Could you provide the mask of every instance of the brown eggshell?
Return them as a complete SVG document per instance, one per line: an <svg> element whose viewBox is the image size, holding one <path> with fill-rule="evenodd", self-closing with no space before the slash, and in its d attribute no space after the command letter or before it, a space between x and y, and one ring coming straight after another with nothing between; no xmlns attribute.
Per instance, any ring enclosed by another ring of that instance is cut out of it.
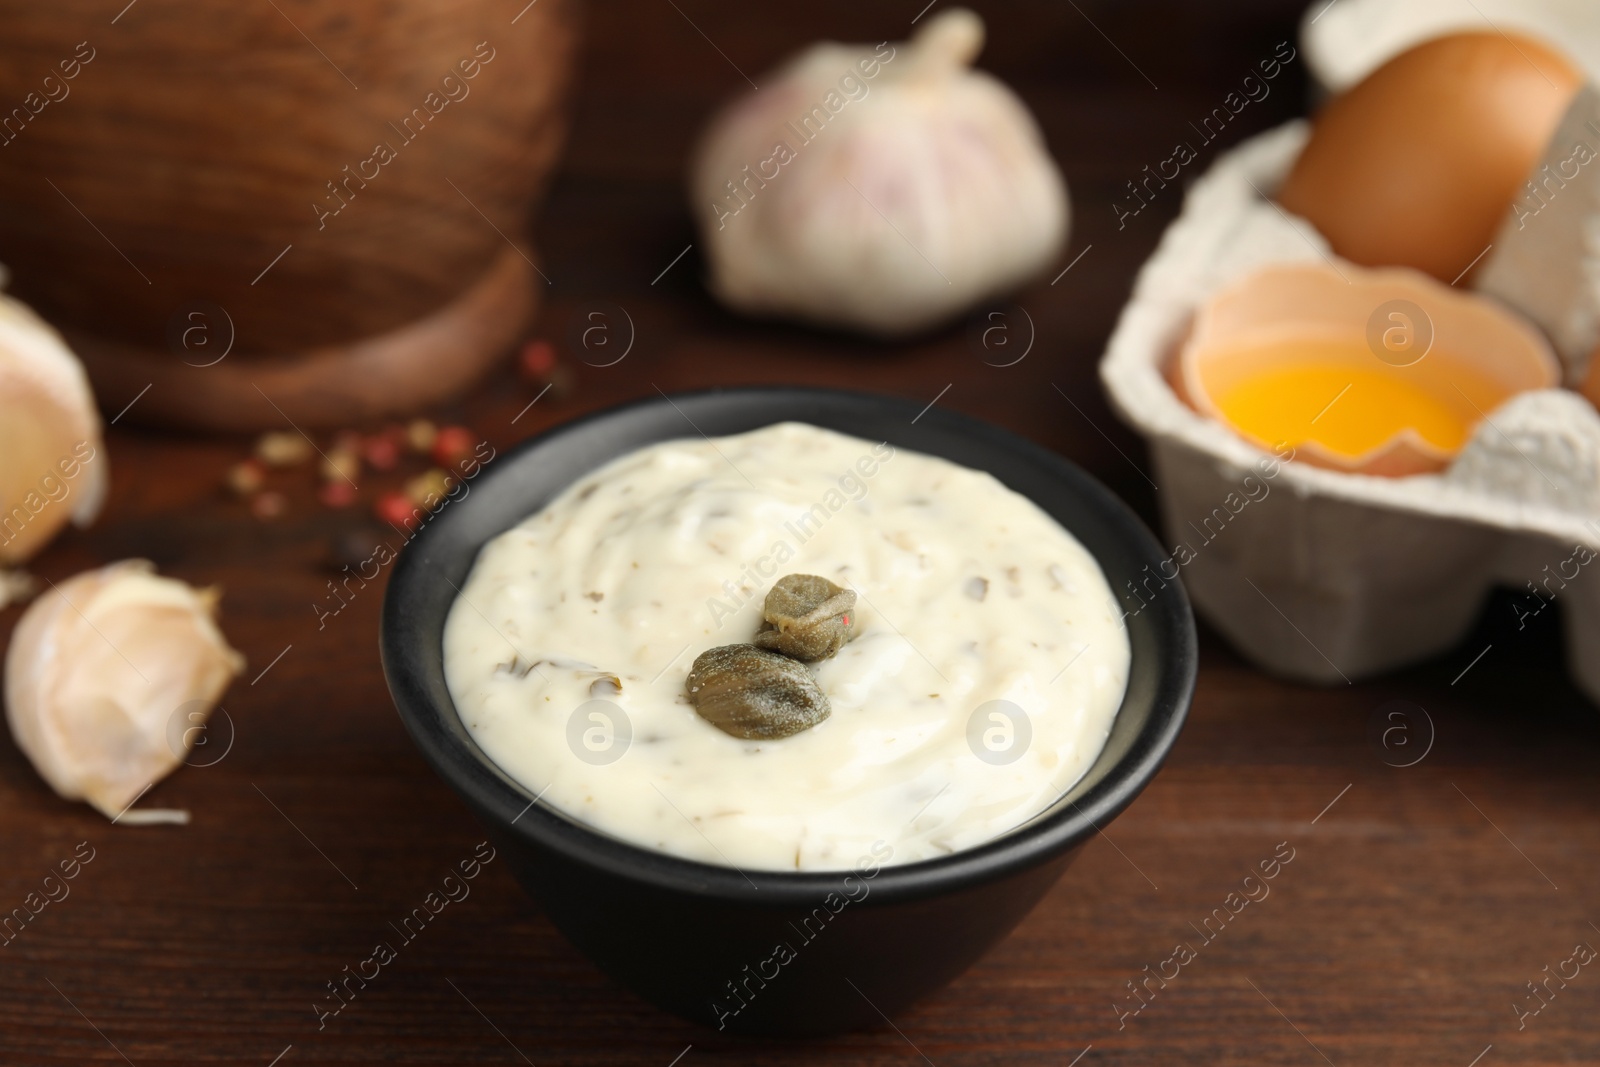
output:
<svg viewBox="0 0 1600 1067"><path fill-rule="evenodd" d="M1427 321L1428 348L1405 368L1414 381L1432 382L1431 390L1448 395L1453 368L1469 369L1501 390L1500 401L1520 393L1557 387L1561 377L1560 363L1543 336L1531 325L1495 302L1404 269L1363 270L1313 262L1270 264L1217 292L1199 309L1175 363L1186 401L1199 413L1226 423L1226 417L1214 398L1232 381L1256 373L1280 358L1261 343L1311 339L1344 341L1353 366L1381 360L1368 338L1373 312L1393 303L1407 303ZM1377 448L1358 456L1336 452L1311 439L1295 443L1295 459L1333 470L1394 477L1441 471L1454 457L1408 427ZM1242 346L1258 349L1252 360L1227 359L1228 353ZM1257 440L1256 445L1270 451L1274 442Z"/></svg>
<svg viewBox="0 0 1600 1067"><path fill-rule="evenodd" d="M1531 39L1489 31L1432 38L1390 60L1355 87L1331 101L1315 120L1313 133L1278 194L1283 207L1309 220L1343 257L1366 266L1411 266L1447 283L1454 282L1488 246L1509 205L1537 162L1583 78L1577 69L1554 49Z"/></svg>

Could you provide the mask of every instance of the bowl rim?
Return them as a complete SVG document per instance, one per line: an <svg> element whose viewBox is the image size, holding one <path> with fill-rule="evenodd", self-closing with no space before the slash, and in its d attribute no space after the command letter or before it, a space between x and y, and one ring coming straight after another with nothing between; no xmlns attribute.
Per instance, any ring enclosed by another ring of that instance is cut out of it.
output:
<svg viewBox="0 0 1600 1067"><path fill-rule="evenodd" d="M464 500L436 511L400 551L384 595L378 643L385 681L404 725L429 765L476 812L532 849L556 852L569 861L664 890L716 898L746 906L810 906L861 872L859 868L822 871L748 870L682 858L627 842L569 817L511 778L478 748L446 727L447 718L461 724L455 706L440 707L427 693L416 641L427 636L407 619L431 547L469 506ZM1128 806L1157 774L1184 724L1195 687L1198 659L1196 627L1186 592L1177 580L1147 607L1156 609L1155 625L1165 630L1173 655L1158 670L1150 715L1121 758L1080 799L1061 803L1082 779L1034 818L990 841L937 858L883 866L872 874L871 898L885 904L973 887L1042 864L1082 843ZM570 419L517 443L487 463L474 481L478 490L559 438L594 424L669 404L678 409L704 399L770 398L775 395L823 403L868 402L917 414L919 403L874 392L805 386L765 385L718 387L644 397ZM1129 506L1085 471L1055 453L988 422L947 409L924 410L953 435L975 437L1050 470L1079 503L1092 510L1154 568L1167 554ZM474 566L487 538L473 550Z"/></svg>

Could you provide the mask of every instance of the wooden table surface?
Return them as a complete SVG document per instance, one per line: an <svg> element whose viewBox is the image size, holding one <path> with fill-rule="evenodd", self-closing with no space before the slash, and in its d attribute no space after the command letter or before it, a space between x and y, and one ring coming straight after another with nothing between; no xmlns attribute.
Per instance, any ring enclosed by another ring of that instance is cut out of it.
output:
<svg viewBox="0 0 1600 1067"><path fill-rule="evenodd" d="M879 1030L808 1043L735 1041L663 1014L614 985L568 945L498 863L324 1029L312 1005L483 839L471 816L419 759L389 703L376 654L380 591L371 587L319 629L316 613L342 542L375 537L363 512L319 508L309 471L277 478L291 502L284 517L263 523L219 486L250 442L180 438L117 427L108 435L112 496L97 525L62 536L34 565L52 581L117 558L146 556L171 575L225 587L224 628L251 665L227 695L200 762L157 786L143 803L190 808L189 827L115 828L86 807L57 800L9 741L0 741L0 910L10 911L83 842L95 858L0 954L0 1064L350 1063L743 1064L1398 1064L1454 1067L1595 1062L1600 1056L1600 972L1529 991L1585 942L1600 946L1600 826L1594 777L1600 742L1594 711L1563 675L1558 609L1518 629L1508 602L1492 601L1477 632L1448 655L1393 676L1319 689L1268 678L1202 626L1200 681L1189 724L1162 774L1010 937L961 979ZM603 370L573 361L575 390L524 409L536 391L507 371L437 418L465 423L501 447L579 414L631 398L721 383L794 382L851 385L939 403L1003 424L1079 462L1153 519L1144 448L1109 412L1094 367L1136 270L1179 205L1175 187L1119 230L1111 203L1295 28L1296 3L985 3L991 34L983 63L1015 85L1038 116L1073 189L1072 271L1017 295L1038 331L1034 349L1015 367L988 367L961 327L891 347L732 317L706 296L698 250L667 267L694 239L681 185L687 148L710 107L806 40L902 37L921 3L752 5L715 0L633 0L592 5L569 152L534 233L551 283L537 329L570 355L569 323L587 300L626 308L637 336L627 359ZM1259 860L1293 849L1291 864L1135 1016L1127 984L1169 957ZM1222 145L1305 111L1305 74L1299 60L1229 128ZM1375 726L1396 699L1426 709L1403 724L1410 747L1374 742ZM396 477L364 476L367 499Z"/></svg>

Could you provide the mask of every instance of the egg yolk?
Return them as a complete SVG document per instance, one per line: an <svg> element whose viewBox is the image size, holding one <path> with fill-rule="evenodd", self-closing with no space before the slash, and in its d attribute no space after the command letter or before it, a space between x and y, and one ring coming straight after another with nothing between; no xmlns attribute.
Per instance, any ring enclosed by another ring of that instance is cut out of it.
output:
<svg viewBox="0 0 1600 1067"><path fill-rule="evenodd" d="M1388 366L1365 349L1337 343L1299 342L1274 347L1272 351L1252 350L1218 355L1216 363L1225 364L1232 357L1255 370L1238 375L1211 395L1227 421L1244 434L1268 445L1315 442L1336 453L1358 458L1381 447L1408 427L1433 446L1450 454L1460 449L1481 417L1503 399L1504 390L1480 375L1450 360L1446 353L1428 353L1431 368Z"/></svg>

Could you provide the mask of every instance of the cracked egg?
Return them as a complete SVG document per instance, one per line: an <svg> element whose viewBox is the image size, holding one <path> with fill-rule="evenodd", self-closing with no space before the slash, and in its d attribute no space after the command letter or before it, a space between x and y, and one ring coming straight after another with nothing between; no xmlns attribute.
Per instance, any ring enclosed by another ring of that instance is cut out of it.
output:
<svg viewBox="0 0 1600 1067"><path fill-rule="evenodd" d="M1550 346L1532 325L1490 299L1453 289L1413 269L1369 269L1331 260L1325 264L1279 264L1262 269L1221 290L1200 309L1172 370L1173 384L1197 412L1220 421L1251 442L1269 451L1287 444L1301 461L1340 471L1395 477L1442 471L1492 410L1519 393L1558 386L1562 370Z"/></svg>

